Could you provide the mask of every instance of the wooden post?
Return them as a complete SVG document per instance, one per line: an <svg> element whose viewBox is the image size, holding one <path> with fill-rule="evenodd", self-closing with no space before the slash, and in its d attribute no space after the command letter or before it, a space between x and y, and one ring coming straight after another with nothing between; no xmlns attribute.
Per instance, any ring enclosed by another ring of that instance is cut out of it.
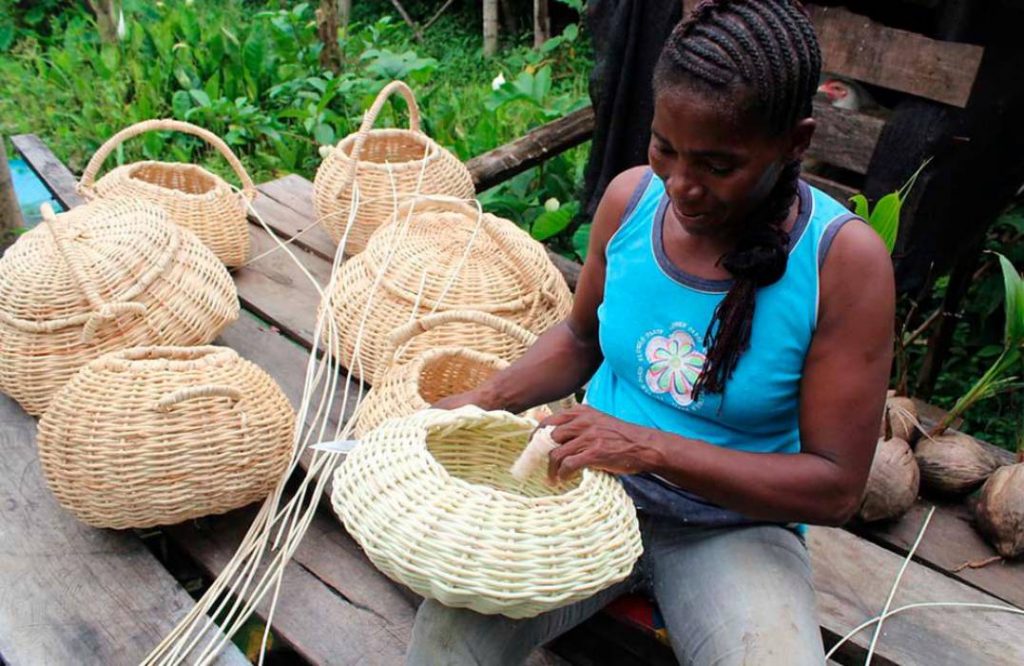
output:
<svg viewBox="0 0 1024 666"><path fill-rule="evenodd" d="M320 66L337 74L341 71L341 57L338 42L339 14L336 0L321 0L319 8L315 11L318 37L322 44L322 48L319 55Z"/></svg>
<svg viewBox="0 0 1024 666"><path fill-rule="evenodd" d="M496 54L498 47L498 0L483 0L483 50L485 55L490 56Z"/></svg>
<svg viewBox="0 0 1024 666"><path fill-rule="evenodd" d="M544 44L550 37L550 21L548 0L534 0L534 47L538 48Z"/></svg>
<svg viewBox="0 0 1024 666"><path fill-rule="evenodd" d="M347 27L350 21L351 14L352 0L338 0L338 19L340 27Z"/></svg>
<svg viewBox="0 0 1024 666"><path fill-rule="evenodd" d="M88 0L89 5L95 15L101 38L104 42L111 43L115 43L119 40L118 31L118 25L122 17L121 9L117 0Z"/></svg>
<svg viewBox="0 0 1024 666"><path fill-rule="evenodd" d="M0 134L0 255L14 241L14 231L22 226L23 222L20 209L15 192L6 154L5 138Z"/></svg>

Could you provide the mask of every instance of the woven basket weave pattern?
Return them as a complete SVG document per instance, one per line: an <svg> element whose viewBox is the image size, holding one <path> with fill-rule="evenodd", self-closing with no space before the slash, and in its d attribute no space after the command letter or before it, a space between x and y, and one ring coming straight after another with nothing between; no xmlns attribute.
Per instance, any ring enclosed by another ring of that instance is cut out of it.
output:
<svg viewBox="0 0 1024 666"><path fill-rule="evenodd" d="M512 478L508 470L526 443L537 422L502 412L484 412L471 406L452 411L429 410L406 418L390 420L367 436L335 471L331 504L347 528L379 569L418 593L451 606L516 618L529 617L583 599L627 577L642 550L635 508L619 483L609 474L586 470L573 482L551 489L536 477L523 484Z"/></svg>
<svg viewBox="0 0 1024 666"><path fill-rule="evenodd" d="M509 221L485 213L474 238L479 215L463 205L417 202L406 226L406 208L400 208L394 219L375 233L365 252L343 264L329 302L339 332L334 352L352 373L371 382L389 357L388 335L416 315L434 310L475 310L503 317L538 335L565 318L571 307L571 295L561 274L548 258L542 245ZM452 323L418 336L409 344L408 353L446 346L458 346L492 354L509 361L523 355L527 346L478 323ZM356 336L366 309L368 313L358 361L353 363ZM375 292L373 286L377 274L386 264L387 268ZM462 259L472 237L472 245L463 263ZM391 261L387 263L389 249L393 250Z"/></svg>
<svg viewBox="0 0 1024 666"><path fill-rule="evenodd" d="M396 202L414 194L445 195L466 199L474 197L475 189L471 174L458 159L419 130L419 112L412 92L405 84L396 81L385 87L367 112L359 131L344 138L331 150L318 169L314 181L314 202L317 219L322 222L336 243L342 240L353 200L353 185L358 188L359 206L346 242L345 252L352 256L364 250L374 230L393 214ZM387 98L396 91L403 95L410 109L410 129L371 129Z"/></svg>
<svg viewBox="0 0 1024 666"><path fill-rule="evenodd" d="M83 365L104 353L133 346L207 344L240 313L237 294L229 273L192 233L169 224L165 211L150 203L123 200L94 202L49 219L22 236L0 260L0 390L18 401L29 414L42 415L52 396Z"/></svg>
<svg viewBox="0 0 1024 666"><path fill-rule="evenodd" d="M89 363L60 391L39 424L38 444L43 474L60 503L85 522L98 527L135 528L176 523L201 516L222 513L268 496L290 460L295 419L289 402L273 380L261 369L223 347L146 347L111 353Z"/></svg>
<svg viewBox="0 0 1024 666"><path fill-rule="evenodd" d="M165 209L173 222L193 231L206 246L210 248L225 265L233 267L241 266L248 260L251 247L247 217L247 205L256 195L255 186L238 159L220 138L206 130L191 124L173 120L152 120L139 123L119 132L102 146L87 166L78 189L87 198L115 199L124 198L151 201ZM153 161L144 161L117 167L96 181L97 172L111 152L122 142L143 133L158 130L175 130L198 136L218 150L232 167L242 184L242 192L237 192L223 179L196 165Z"/></svg>

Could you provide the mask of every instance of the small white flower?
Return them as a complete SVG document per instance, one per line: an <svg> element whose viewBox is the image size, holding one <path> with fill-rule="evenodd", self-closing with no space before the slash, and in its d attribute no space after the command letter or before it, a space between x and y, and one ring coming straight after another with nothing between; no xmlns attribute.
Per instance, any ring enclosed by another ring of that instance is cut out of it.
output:
<svg viewBox="0 0 1024 666"><path fill-rule="evenodd" d="M492 80L491 84L492 90L496 91L502 87L506 82L503 72L499 72L499 74Z"/></svg>
<svg viewBox="0 0 1024 666"><path fill-rule="evenodd" d="M333 149L333 146L327 145L320 145L318 151L321 159L326 159Z"/></svg>
<svg viewBox="0 0 1024 666"><path fill-rule="evenodd" d="M124 41L127 31L124 16L123 9L119 13L118 23L116 32L119 41Z"/></svg>
<svg viewBox="0 0 1024 666"><path fill-rule="evenodd" d="M545 201L544 206L545 210L549 212L554 212L560 209L560 203L558 199L553 196Z"/></svg>

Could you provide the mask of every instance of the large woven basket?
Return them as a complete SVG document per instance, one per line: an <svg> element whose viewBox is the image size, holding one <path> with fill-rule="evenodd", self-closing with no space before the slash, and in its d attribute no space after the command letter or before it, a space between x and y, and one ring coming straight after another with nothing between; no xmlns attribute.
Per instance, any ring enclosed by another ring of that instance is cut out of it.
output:
<svg viewBox="0 0 1024 666"><path fill-rule="evenodd" d="M537 422L502 412L487 412L469 405L452 411L428 410L405 418L390 420L369 434L335 471L331 502L340 519L380 571L418 593L450 606L516 618L530 617L585 598L627 577L642 550L635 508L619 482L609 474L586 469L572 481L551 489L539 473L520 483L508 471L527 442Z"/></svg>
<svg viewBox="0 0 1024 666"><path fill-rule="evenodd" d="M0 260L0 390L18 401L29 414L41 415L51 398L84 364L104 353L133 346L206 344L239 315L236 287L224 266L191 232L169 223L166 213L154 204L137 200L96 201L56 216L44 205L44 221L19 239Z"/></svg>
<svg viewBox="0 0 1024 666"><path fill-rule="evenodd" d="M280 388L265 371L225 347L202 346L198 347L140 347L107 354L89 363L58 393L39 424L38 445L43 474L60 503L85 522L96 527L137 528L176 523L201 516L222 513L265 498L277 484L291 457L295 414Z"/></svg>
<svg viewBox="0 0 1024 666"><path fill-rule="evenodd" d="M377 381L359 405L355 418L354 434L358 439L390 418L406 416L427 408L442 398L461 393L477 387L492 375L509 365L509 361L494 355L456 346L433 348L410 355L405 352L406 344L418 335L449 324L476 324L490 328L498 335L507 337L526 348L534 343L537 336L512 322L487 313L455 310L426 316L396 330L389 339L392 351L390 363L377 377ZM567 407L573 403L572 398L565 401Z"/></svg>
<svg viewBox="0 0 1024 666"><path fill-rule="evenodd" d="M398 201L415 194L446 195L464 199L473 198L475 191L472 176L463 164L451 153L420 131L420 113L412 91L402 82L394 81L383 88L366 114L358 132L345 137L328 154L318 169L314 181L314 201L317 219L322 221L335 242L342 242L351 209L354 189L358 189L358 207L344 247L346 254L353 255L363 251L373 231L391 216ZM405 98L409 111L410 129L372 129L385 102L396 90Z"/></svg>
<svg viewBox="0 0 1024 666"><path fill-rule="evenodd" d="M206 246L227 266L236 267L245 263L250 255L250 241L247 217L247 204L253 200L257 191L254 184L239 160L223 140L207 130L189 123L168 119L155 119L138 123L118 132L101 146L87 165L77 189L86 199L105 198L127 198L151 201L165 209L173 222L193 231ZM225 158L240 180L242 188L240 192L236 191L222 178L196 165L155 161L142 161L117 167L96 181L97 172L110 154L124 141L150 131L178 131L199 137L215 148Z"/></svg>
<svg viewBox="0 0 1024 666"><path fill-rule="evenodd" d="M417 316L434 311L475 310L505 318L538 335L566 317L571 307L571 294L560 272L550 261L542 245L510 221L486 213L481 216L476 209L457 201L414 200L402 205L390 221L374 234L365 252L342 265L329 302L337 328L334 353L352 373L373 383L377 372L385 366L391 350L387 341L391 333ZM478 323L454 322L417 336L407 344L408 353L444 346L460 346L511 360L520 357L526 348L520 341L498 334L491 328ZM355 356L355 344L361 329L363 333L359 356ZM380 281L376 276L386 266Z"/></svg>

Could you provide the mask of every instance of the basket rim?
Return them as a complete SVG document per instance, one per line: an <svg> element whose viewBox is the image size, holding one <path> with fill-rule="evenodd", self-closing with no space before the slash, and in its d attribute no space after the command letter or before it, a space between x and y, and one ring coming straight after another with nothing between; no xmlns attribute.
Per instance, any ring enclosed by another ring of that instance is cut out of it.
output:
<svg viewBox="0 0 1024 666"><path fill-rule="evenodd" d="M171 162L155 160L144 160L120 166L112 170L97 182L97 187L105 180L117 174L118 178L130 182L133 186L141 188L154 196L172 197L187 200L206 202L227 197L234 195L241 196L241 192L235 192L229 184L221 177L198 165L180 162ZM134 172L138 169L153 166L177 170L198 172L202 176L210 178L215 186L205 192L197 194L159 185L136 177Z"/></svg>
<svg viewBox="0 0 1024 666"><path fill-rule="evenodd" d="M361 156L357 161L352 159L350 152L358 138L358 134L351 134L341 139L336 145L332 153L340 161L347 164L357 164L360 170L367 169L382 172L393 171L403 171L415 168L420 168L425 163L435 161L442 156L441 146L432 139L421 132L398 128L370 129L366 138L367 143L377 140L385 140L392 137L399 136L410 139L426 147L428 151L424 157L415 159L392 162L377 162ZM364 143L363 154L367 152Z"/></svg>
<svg viewBox="0 0 1024 666"><path fill-rule="evenodd" d="M208 367L218 367L233 363L242 358L230 347L214 345L184 346L153 345L127 348L107 353L92 361L89 365L94 368L121 371L153 369L180 370L191 370Z"/></svg>
<svg viewBox="0 0 1024 666"><path fill-rule="evenodd" d="M487 365L497 371L508 367L509 363L496 355L468 348L449 345L424 351L415 355L405 362L398 361L394 367L396 380L402 381L407 373L412 376L410 382L415 388L415 397L421 401L423 406L429 408L430 404L424 397L422 391L422 375L428 363L439 361L444 357L462 357L478 363Z"/></svg>

